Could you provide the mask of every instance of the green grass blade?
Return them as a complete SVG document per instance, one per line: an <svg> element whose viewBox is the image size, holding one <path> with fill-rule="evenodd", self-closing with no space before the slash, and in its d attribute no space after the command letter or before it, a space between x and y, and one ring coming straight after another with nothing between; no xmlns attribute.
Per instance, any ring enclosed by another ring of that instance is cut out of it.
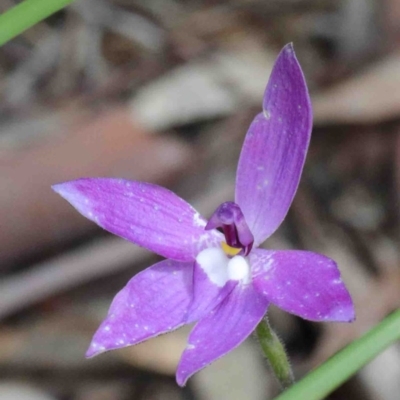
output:
<svg viewBox="0 0 400 400"><path fill-rule="evenodd" d="M2 45L15 37L42 20L54 13L60 10L72 2L74 0L25 0L7 11L0 15L0 45Z"/></svg>
<svg viewBox="0 0 400 400"><path fill-rule="evenodd" d="M391 344L400 339L400 310L397 310L368 332L359 339L353 342L324 363L319 367L308 374L300 381L276 398L276 400L297 400L301 399L314 400L321 400L349 378Z"/></svg>

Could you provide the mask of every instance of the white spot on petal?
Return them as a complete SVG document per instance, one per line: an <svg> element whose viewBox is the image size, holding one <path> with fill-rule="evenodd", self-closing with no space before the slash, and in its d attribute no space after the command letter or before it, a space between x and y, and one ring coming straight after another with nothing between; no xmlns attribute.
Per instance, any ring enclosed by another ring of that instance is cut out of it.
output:
<svg viewBox="0 0 400 400"><path fill-rule="evenodd" d="M229 261L228 266L228 275L230 279L235 280L242 280L244 284L250 282L250 267L246 259L242 256L235 256Z"/></svg>
<svg viewBox="0 0 400 400"><path fill-rule="evenodd" d="M196 261L207 276L211 282L220 287L224 286L228 279L228 274L227 270L229 261L229 259L221 248L209 248L200 252L196 258Z"/></svg>
<svg viewBox="0 0 400 400"><path fill-rule="evenodd" d="M200 215L199 213L195 213L193 217L193 221L196 226L202 227L206 226L206 222L204 220Z"/></svg>

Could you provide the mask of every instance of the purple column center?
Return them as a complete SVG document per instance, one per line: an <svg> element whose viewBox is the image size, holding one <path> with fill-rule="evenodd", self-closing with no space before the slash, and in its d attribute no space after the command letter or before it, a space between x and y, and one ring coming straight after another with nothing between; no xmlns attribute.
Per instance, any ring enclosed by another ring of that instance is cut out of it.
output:
<svg viewBox="0 0 400 400"><path fill-rule="evenodd" d="M243 214L239 206L233 202L225 202L219 206L210 218L205 228L207 230L219 228L221 229L225 237L226 243L231 247L242 250L239 254L246 255L250 252L254 242L254 238L246 222Z"/></svg>

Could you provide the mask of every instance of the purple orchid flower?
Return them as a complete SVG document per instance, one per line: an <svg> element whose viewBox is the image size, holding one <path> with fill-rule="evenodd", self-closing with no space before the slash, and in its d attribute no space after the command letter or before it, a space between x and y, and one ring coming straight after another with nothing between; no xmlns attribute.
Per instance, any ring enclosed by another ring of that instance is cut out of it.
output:
<svg viewBox="0 0 400 400"><path fill-rule="evenodd" d="M197 322L190 335L177 369L177 383L182 387L193 374L241 344L254 330L265 314L270 303L303 318L314 321L353 321L355 316L352 300L340 277L340 273L334 261L322 255L304 251L275 251L256 248L278 228L285 216L296 192L307 152L312 126L312 110L305 80L291 43L283 48L274 66L263 100L263 112L256 116L246 135L237 170L235 201L221 204L208 221L182 199L167 189L148 183L106 178L87 178L54 185L53 189L72 204L80 213L107 230L166 258L133 277L114 299L107 316L95 334L87 352L88 358L106 351L136 344L150 338L176 329L185 324Z"/></svg>

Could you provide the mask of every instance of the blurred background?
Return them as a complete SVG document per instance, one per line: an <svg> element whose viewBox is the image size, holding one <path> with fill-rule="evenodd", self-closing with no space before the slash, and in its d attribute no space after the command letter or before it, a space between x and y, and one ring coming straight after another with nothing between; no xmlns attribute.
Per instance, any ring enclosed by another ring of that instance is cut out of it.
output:
<svg viewBox="0 0 400 400"><path fill-rule="evenodd" d="M272 399L279 391L253 338L191 379L184 390L175 385L174 372L189 330L183 329L130 348L86 360L83 355L96 328L106 313L112 298L133 274L159 260L155 255L108 234L86 220L50 189L50 184L85 176L110 176L154 182L170 188L195 205L207 217L220 202L232 199L237 159L247 127L260 108L263 91L277 53L284 44L292 41L312 94L315 121L312 143L300 187L284 225L265 243L268 248L296 248L323 252L336 260L356 305L357 321L352 324L309 323L271 307L270 321L286 344L297 379L361 335L400 305L399 213L400 177L400 3L396 0L226 0L77 0L74 4L0 48L0 400L156 400ZM397 400L400 390L400 348L395 344L329 397L330 399ZM14 5L14 0L0 0L0 12Z"/></svg>

